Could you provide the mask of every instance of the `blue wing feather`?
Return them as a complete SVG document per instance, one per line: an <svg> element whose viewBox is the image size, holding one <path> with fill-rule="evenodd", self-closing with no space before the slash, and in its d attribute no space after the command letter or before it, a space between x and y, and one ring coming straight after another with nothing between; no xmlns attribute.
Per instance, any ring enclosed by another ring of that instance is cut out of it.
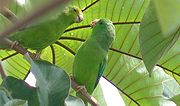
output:
<svg viewBox="0 0 180 106"><path fill-rule="evenodd" d="M100 63L99 71L96 82L94 88L96 88L97 84L98 84L100 79L102 76L106 66L108 57L107 55L103 60L101 64Z"/></svg>

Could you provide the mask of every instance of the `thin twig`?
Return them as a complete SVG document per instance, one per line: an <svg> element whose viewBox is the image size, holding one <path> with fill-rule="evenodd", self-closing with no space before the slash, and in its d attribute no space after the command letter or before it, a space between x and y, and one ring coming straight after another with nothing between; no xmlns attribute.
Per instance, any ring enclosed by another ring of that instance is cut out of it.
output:
<svg viewBox="0 0 180 106"><path fill-rule="evenodd" d="M8 76L7 75L6 76L5 71L2 65L2 62L0 60L0 70L1 78L4 79Z"/></svg>
<svg viewBox="0 0 180 106"><path fill-rule="evenodd" d="M8 36L15 31L23 27L33 21L46 13L52 11L50 10L54 9L60 5L62 5L68 2L70 0L54 0L51 2L46 4L40 8L36 10L36 11L25 18L21 20L19 20L13 25L1 33L0 34L1 37L6 37Z"/></svg>
<svg viewBox="0 0 180 106"><path fill-rule="evenodd" d="M86 101L88 102L93 106L100 106L96 99L92 96L89 94L88 93L85 88L80 90L79 91L79 86L76 82L72 76L71 79L71 85L74 90L78 92L78 94L84 97L85 97Z"/></svg>

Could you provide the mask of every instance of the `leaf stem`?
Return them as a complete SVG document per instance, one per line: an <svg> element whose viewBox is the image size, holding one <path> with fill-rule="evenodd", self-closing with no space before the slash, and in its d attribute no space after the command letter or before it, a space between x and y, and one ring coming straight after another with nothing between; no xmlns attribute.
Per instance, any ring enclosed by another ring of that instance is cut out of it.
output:
<svg viewBox="0 0 180 106"><path fill-rule="evenodd" d="M1 61L7 60L8 59L18 54L18 52L16 52L12 54L7 56L7 57L2 58Z"/></svg>
<svg viewBox="0 0 180 106"><path fill-rule="evenodd" d="M121 92L125 95L135 103L139 106L140 106L140 104L130 96L127 94L122 90L118 87L112 82L105 77L103 75L104 80L105 79L114 86Z"/></svg>
<svg viewBox="0 0 180 106"><path fill-rule="evenodd" d="M71 28L65 30L64 33L68 32L79 29L90 28L92 26L88 25L81 25L83 26L79 26ZM136 21L138 22L113 22L114 25L120 25L133 24L140 24L140 21Z"/></svg>
<svg viewBox="0 0 180 106"><path fill-rule="evenodd" d="M97 0L95 1L89 5L82 9L82 12L86 11L86 10L94 5L101 0Z"/></svg>
<svg viewBox="0 0 180 106"><path fill-rule="evenodd" d="M68 51L72 54L75 55L76 53L71 49L65 45L61 43L58 41L54 43L62 47Z"/></svg>
<svg viewBox="0 0 180 106"><path fill-rule="evenodd" d="M56 63L55 54L55 50L53 46L54 45L50 45L50 46L52 53L52 63L55 64Z"/></svg>

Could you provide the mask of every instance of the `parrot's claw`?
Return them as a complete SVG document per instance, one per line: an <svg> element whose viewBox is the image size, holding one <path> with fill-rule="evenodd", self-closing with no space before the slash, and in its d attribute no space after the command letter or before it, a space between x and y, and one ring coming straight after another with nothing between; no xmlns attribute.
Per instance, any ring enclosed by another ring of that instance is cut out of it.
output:
<svg viewBox="0 0 180 106"><path fill-rule="evenodd" d="M36 52L35 57L35 59L39 59L41 54L41 52Z"/></svg>
<svg viewBox="0 0 180 106"><path fill-rule="evenodd" d="M17 41L13 41L15 42L12 42L10 49L12 49L19 44Z"/></svg>
<svg viewBox="0 0 180 106"><path fill-rule="evenodd" d="M86 86L77 86L77 91L75 92L79 93L78 92L83 90L87 91L85 87Z"/></svg>
<svg viewBox="0 0 180 106"><path fill-rule="evenodd" d="M90 26L93 28L100 19L96 19L90 23Z"/></svg>

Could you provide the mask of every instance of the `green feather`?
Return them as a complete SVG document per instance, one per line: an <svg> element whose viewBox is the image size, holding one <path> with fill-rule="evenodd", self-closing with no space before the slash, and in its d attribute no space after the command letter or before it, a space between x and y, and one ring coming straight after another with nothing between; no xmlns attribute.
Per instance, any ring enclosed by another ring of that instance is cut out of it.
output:
<svg viewBox="0 0 180 106"><path fill-rule="evenodd" d="M85 86L88 92L88 93L92 94L99 81L100 78L103 74L107 60L107 56L109 48L111 45L115 37L115 28L111 21L107 19L100 19L93 28L92 33L91 35L79 49L76 55L75 56L73 67L73 75L78 84L83 85Z"/></svg>
<svg viewBox="0 0 180 106"><path fill-rule="evenodd" d="M79 17L78 15L82 14L81 10L78 8L74 6L69 6L71 7L68 7L59 15L55 18L39 23L30 26L16 32L12 34L9 38L10 39L13 41L16 41L21 45L26 48L33 49L31 50L36 50L40 51L48 46L52 44L56 41L58 40L65 30L68 27L76 21L77 17ZM1 44L0 47L0 49L7 49L7 47L6 46ZM76 22L79 22L83 20L80 20Z"/></svg>

